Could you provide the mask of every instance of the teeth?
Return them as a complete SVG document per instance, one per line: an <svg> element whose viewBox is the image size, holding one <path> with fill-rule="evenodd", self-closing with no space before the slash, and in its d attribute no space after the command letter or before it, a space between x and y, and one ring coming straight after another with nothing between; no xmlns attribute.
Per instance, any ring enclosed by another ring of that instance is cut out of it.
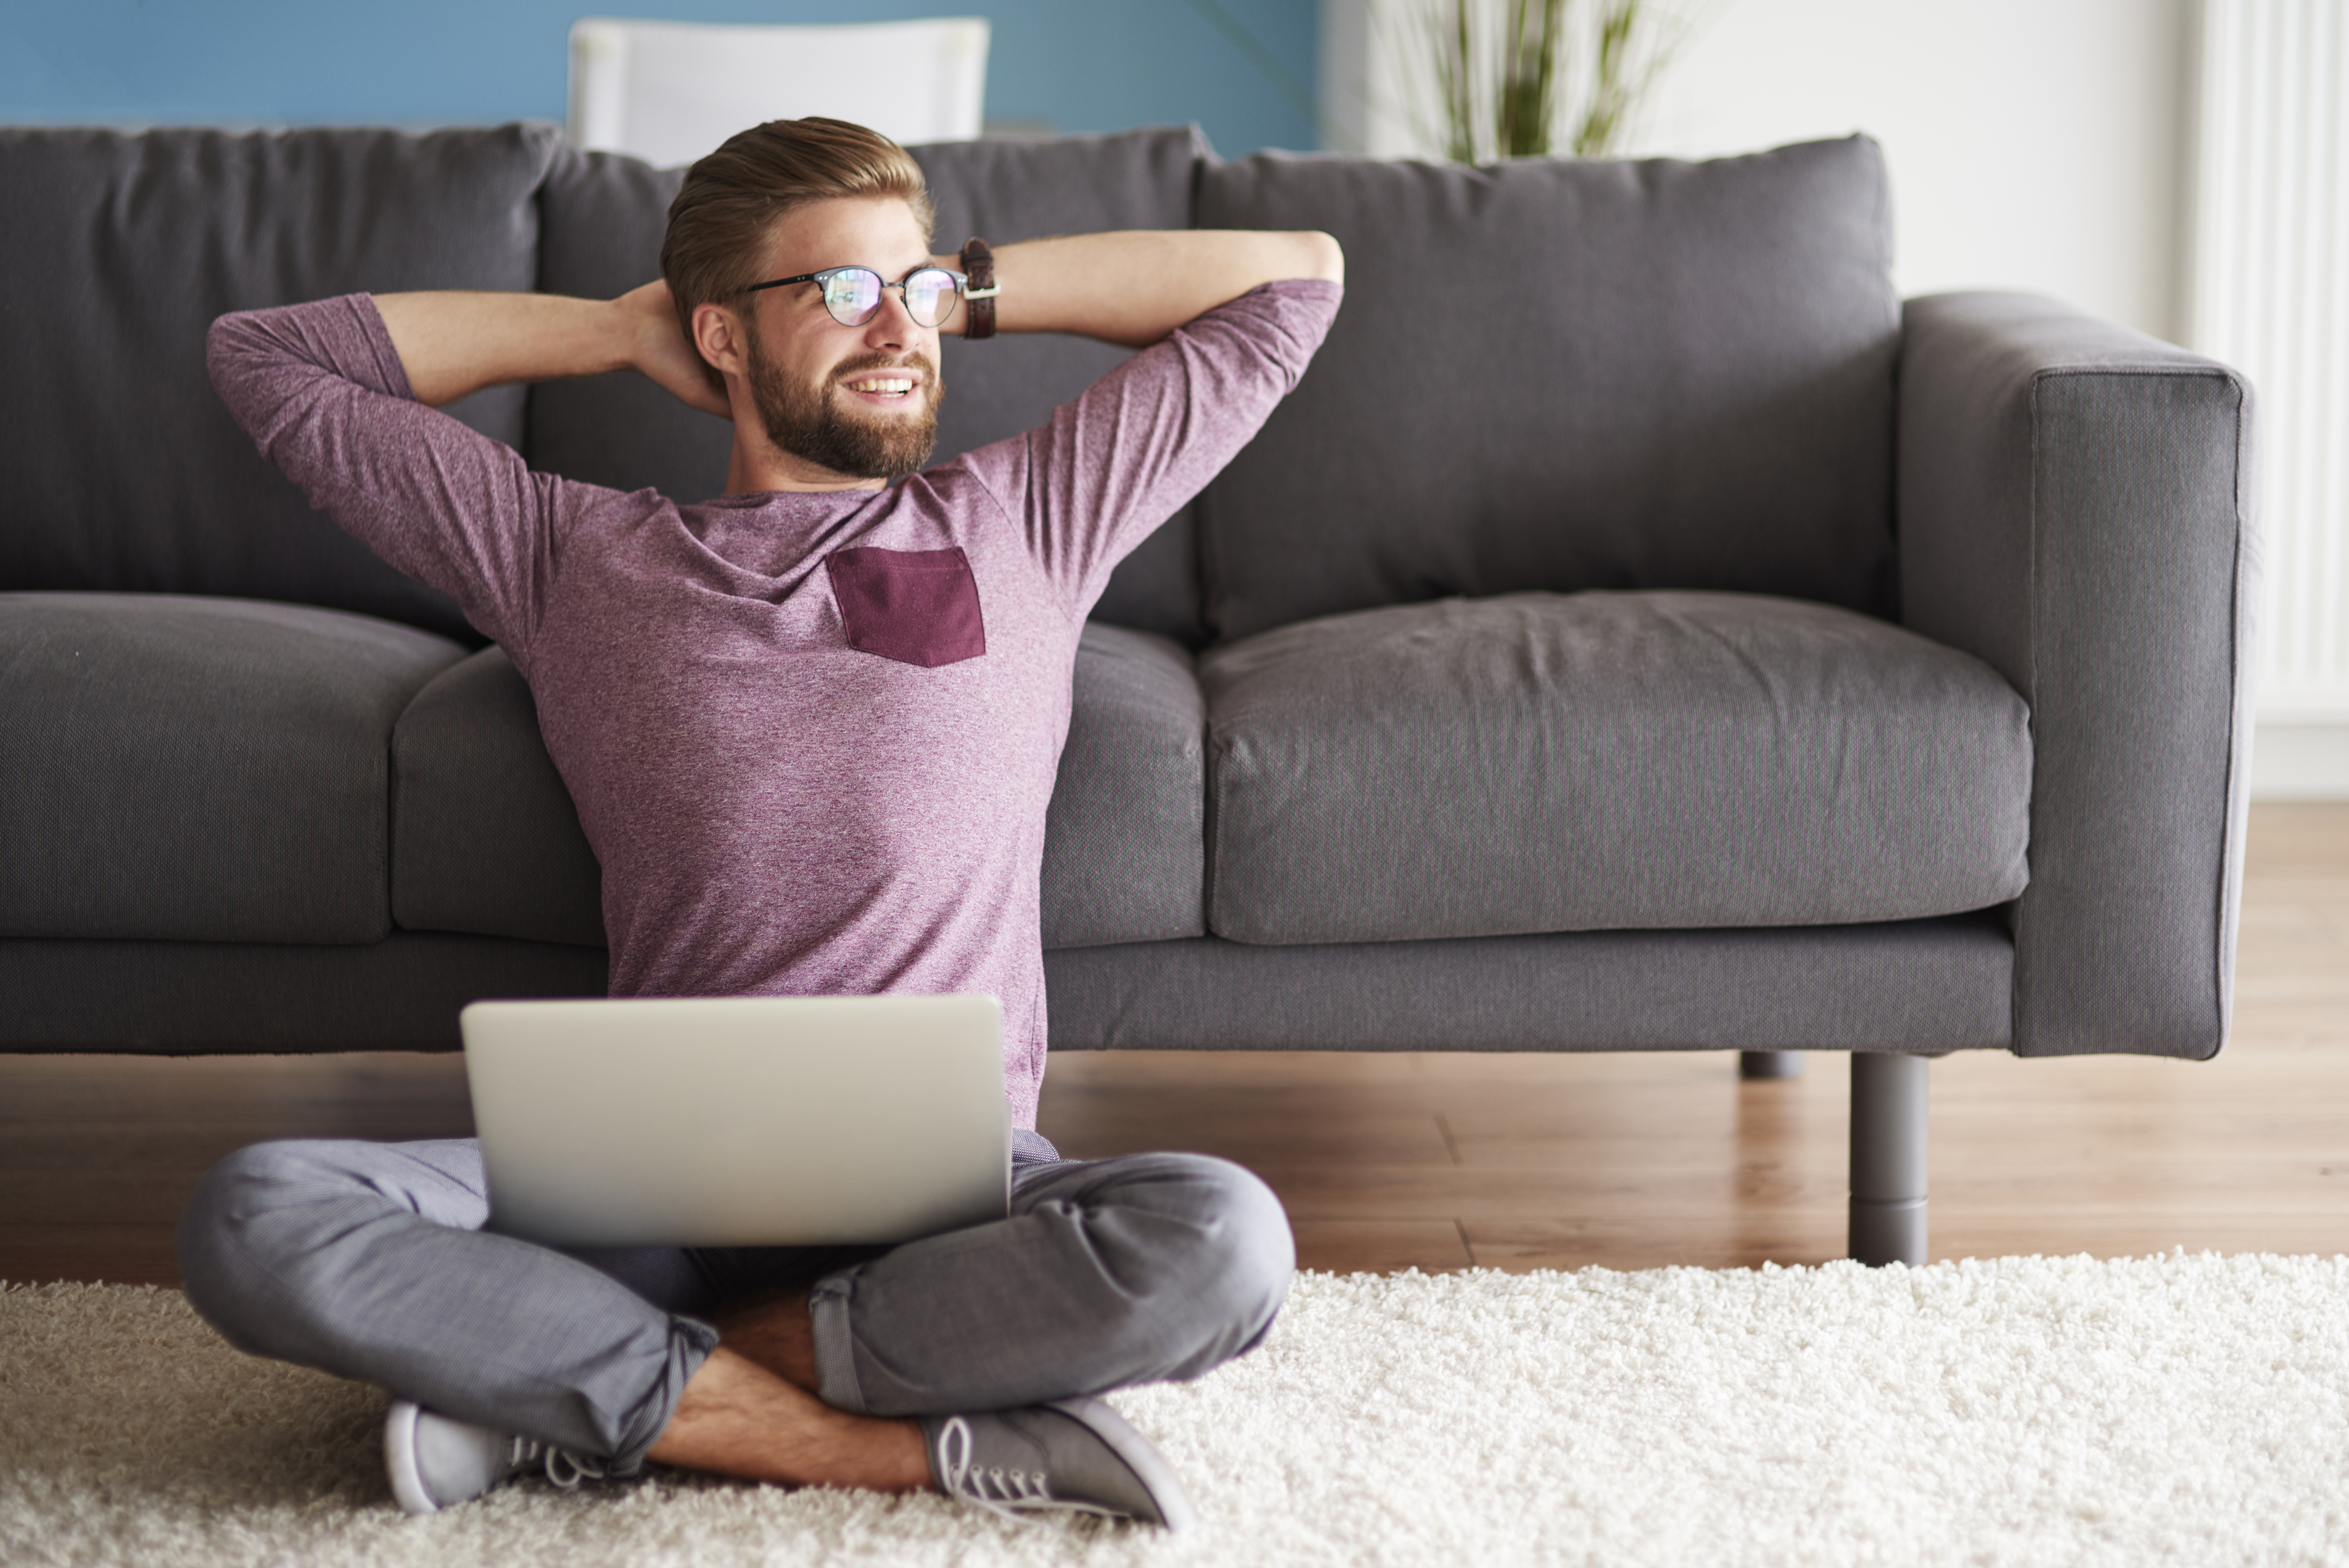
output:
<svg viewBox="0 0 2349 1568"><path fill-rule="evenodd" d="M853 389L860 391L889 395L902 395L911 392L913 382L909 379L885 379L882 380L866 380L852 383Z"/></svg>

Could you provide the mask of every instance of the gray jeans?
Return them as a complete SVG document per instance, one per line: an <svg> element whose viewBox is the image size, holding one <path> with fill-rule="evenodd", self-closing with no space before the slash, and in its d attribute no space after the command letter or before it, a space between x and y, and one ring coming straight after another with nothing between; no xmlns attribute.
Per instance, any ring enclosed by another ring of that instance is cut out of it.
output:
<svg viewBox="0 0 2349 1568"><path fill-rule="evenodd" d="M489 1208L477 1146L470 1139L392 1144L312 1139L259 1144L227 1157L200 1182L177 1232L184 1290L194 1309L237 1347L372 1384L460 1419L527 1435L634 1471L666 1426L687 1382L719 1339L702 1316L730 1300L807 1286L823 1399L841 1409L890 1417L1005 1407L1204 1373L1257 1343L1285 1297L1295 1254L1279 1199L1247 1170L1205 1155L1152 1154L1061 1163L1040 1137L1020 1134L1009 1218L891 1248L640 1249L572 1253L483 1231Z"/></svg>

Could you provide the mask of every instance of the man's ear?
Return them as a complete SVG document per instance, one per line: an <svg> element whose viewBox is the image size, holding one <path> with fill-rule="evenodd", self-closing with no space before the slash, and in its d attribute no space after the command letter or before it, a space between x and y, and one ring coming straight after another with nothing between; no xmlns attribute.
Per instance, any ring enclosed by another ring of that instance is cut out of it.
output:
<svg viewBox="0 0 2349 1568"><path fill-rule="evenodd" d="M704 302L694 308L692 319L694 345L707 366L719 375L749 376L744 341L747 325L735 312L715 303Z"/></svg>

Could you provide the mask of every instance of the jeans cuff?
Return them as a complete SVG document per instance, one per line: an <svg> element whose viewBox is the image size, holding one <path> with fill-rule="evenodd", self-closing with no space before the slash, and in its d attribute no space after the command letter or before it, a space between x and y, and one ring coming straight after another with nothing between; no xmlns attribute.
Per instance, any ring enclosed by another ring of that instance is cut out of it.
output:
<svg viewBox="0 0 2349 1568"><path fill-rule="evenodd" d="M849 1306L854 1289L854 1270L848 1270L823 1277L812 1289L809 1301L819 1398L834 1408L856 1414L869 1413L856 1374L853 1335L849 1322Z"/></svg>
<svg viewBox="0 0 2349 1568"><path fill-rule="evenodd" d="M605 1474L614 1477L632 1476L640 1470L646 1455L665 1430L683 1394L684 1387L719 1343L719 1331L708 1322L672 1314L667 1358L661 1386L631 1414L620 1448L605 1460Z"/></svg>

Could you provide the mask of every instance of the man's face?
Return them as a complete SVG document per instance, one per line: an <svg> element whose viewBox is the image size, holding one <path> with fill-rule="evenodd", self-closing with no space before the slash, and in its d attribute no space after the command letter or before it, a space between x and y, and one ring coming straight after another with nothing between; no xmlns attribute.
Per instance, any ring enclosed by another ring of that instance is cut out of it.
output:
<svg viewBox="0 0 2349 1568"><path fill-rule="evenodd" d="M935 446L942 387L937 369L937 333L907 316L900 291L885 289L878 312L862 326L843 326L825 309L820 286L810 282L752 295L745 350L748 387L768 440L787 452L852 479L894 479L915 472L926 463ZM834 199L800 209L782 219L771 241L762 277L790 276L841 265L866 265L892 283L929 261L925 237L907 203L893 197Z"/></svg>

